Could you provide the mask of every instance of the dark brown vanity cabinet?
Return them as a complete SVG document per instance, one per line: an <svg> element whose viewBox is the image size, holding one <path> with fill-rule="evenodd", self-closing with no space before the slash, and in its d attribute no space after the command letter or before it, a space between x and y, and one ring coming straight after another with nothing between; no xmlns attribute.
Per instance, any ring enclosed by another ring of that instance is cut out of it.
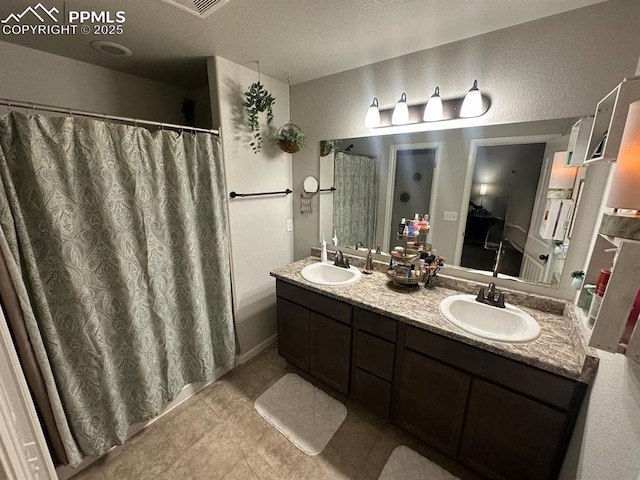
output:
<svg viewBox="0 0 640 480"><path fill-rule="evenodd" d="M321 295L282 281L277 281L279 354L293 364L341 392L348 394L359 404L383 417L390 417L393 422L489 479L510 480L544 480L557 478L586 388L584 384L487 351Z"/></svg>
<svg viewBox="0 0 640 480"><path fill-rule="evenodd" d="M557 476L556 468L564 456L563 435L568 418L566 413L559 411L495 385L474 378L460 448L459 458L469 465L489 478L504 479L547 479Z"/></svg>
<svg viewBox="0 0 640 480"><path fill-rule="evenodd" d="M281 356L297 367L323 381L328 385L345 394L349 393L352 333L352 306L278 280L277 285L277 315L278 351Z"/></svg>
<svg viewBox="0 0 640 480"><path fill-rule="evenodd" d="M398 333L398 322L394 320L363 309L355 308L353 357L352 366L352 382L351 389L353 400L382 417L388 417L390 413L392 390L392 384L395 372L396 344Z"/></svg>
<svg viewBox="0 0 640 480"><path fill-rule="evenodd" d="M557 477L585 390L585 385L435 334L407 325L405 338L400 342L403 348L394 393L393 419L400 426L491 479L512 480L532 480L551 479Z"/></svg>
<svg viewBox="0 0 640 480"><path fill-rule="evenodd" d="M399 376L395 422L421 439L451 455L457 455L472 376L425 356L406 349L402 360L402 367Z"/></svg>

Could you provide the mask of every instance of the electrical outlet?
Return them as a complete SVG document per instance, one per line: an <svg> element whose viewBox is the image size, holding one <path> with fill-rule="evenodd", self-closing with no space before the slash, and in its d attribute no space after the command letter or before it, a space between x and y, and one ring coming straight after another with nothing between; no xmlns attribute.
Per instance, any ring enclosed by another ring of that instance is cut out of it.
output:
<svg viewBox="0 0 640 480"><path fill-rule="evenodd" d="M443 220L445 221L449 221L453 222L457 221L458 216L458 212L454 211L445 211L443 216Z"/></svg>
<svg viewBox="0 0 640 480"><path fill-rule="evenodd" d="M286 228L287 232L292 232L293 230L293 219L287 219L286 224Z"/></svg>

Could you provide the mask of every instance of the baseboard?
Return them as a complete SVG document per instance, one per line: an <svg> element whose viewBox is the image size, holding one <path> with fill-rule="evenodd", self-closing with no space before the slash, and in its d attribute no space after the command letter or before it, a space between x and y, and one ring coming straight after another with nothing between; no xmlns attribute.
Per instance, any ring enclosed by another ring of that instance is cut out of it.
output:
<svg viewBox="0 0 640 480"><path fill-rule="evenodd" d="M243 364L251 359L273 344L277 341L277 334L273 335L246 352L238 356L238 364Z"/></svg>

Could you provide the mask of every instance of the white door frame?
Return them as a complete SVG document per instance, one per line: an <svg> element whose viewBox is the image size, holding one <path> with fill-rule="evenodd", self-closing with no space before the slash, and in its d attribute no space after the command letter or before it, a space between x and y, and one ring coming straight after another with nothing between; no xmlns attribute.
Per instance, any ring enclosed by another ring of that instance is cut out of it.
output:
<svg viewBox="0 0 640 480"><path fill-rule="evenodd" d="M462 203L461 207L456 245L454 257L452 265L460 265L467 219L468 215L468 207L470 199L477 153L478 147L539 143L545 143L554 138L562 136L561 134L546 134L542 135L520 136L479 139L472 139L470 143L469 153L465 178Z"/></svg>
<svg viewBox="0 0 640 480"><path fill-rule="evenodd" d="M31 397L3 312L0 309L0 478L5 474L7 478L49 480L58 480Z"/></svg>
<svg viewBox="0 0 640 480"><path fill-rule="evenodd" d="M436 201L437 197L437 189L440 172L442 149L444 142L422 142L424 143L396 144L390 146L387 185L387 195L384 216L383 251L390 251L389 239L391 234L391 220L393 208L397 159L398 151L416 150L435 149L435 166L431 186L429 211L435 212ZM430 222L433 218L433 213L431 213ZM428 242L431 238L429 232Z"/></svg>

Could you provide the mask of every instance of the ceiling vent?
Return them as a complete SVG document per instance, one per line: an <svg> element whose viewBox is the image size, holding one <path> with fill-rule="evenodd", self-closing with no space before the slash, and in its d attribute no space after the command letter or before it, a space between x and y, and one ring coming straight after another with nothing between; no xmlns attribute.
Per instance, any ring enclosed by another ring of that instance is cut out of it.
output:
<svg viewBox="0 0 640 480"><path fill-rule="evenodd" d="M230 0L162 0L165 2L199 17L204 18L208 16L228 2Z"/></svg>

